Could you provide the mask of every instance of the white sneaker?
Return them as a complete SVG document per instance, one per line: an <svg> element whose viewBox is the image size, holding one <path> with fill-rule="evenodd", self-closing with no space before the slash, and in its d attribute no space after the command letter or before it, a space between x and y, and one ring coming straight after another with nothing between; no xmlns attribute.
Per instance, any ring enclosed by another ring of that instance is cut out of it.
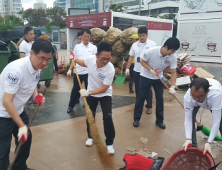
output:
<svg viewBox="0 0 222 170"><path fill-rule="evenodd" d="M86 146L92 146L93 144L93 139L92 138L88 138L86 142Z"/></svg>
<svg viewBox="0 0 222 170"><path fill-rule="evenodd" d="M109 145L108 144L107 149L108 154L113 155L115 151L114 150L113 145Z"/></svg>

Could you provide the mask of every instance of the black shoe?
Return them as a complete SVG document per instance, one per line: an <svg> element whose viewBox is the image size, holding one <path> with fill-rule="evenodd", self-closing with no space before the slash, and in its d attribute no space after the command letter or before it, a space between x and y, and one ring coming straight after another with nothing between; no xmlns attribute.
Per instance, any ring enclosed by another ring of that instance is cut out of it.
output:
<svg viewBox="0 0 222 170"><path fill-rule="evenodd" d="M128 92L131 94L134 93L133 89L132 91Z"/></svg>
<svg viewBox="0 0 222 170"><path fill-rule="evenodd" d="M67 110L67 114L68 113L72 112L72 108L70 106Z"/></svg>
<svg viewBox="0 0 222 170"><path fill-rule="evenodd" d="M139 120L135 120L133 123L134 128L135 127L138 127L139 125Z"/></svg>
<svg viewBox="0 0 222 170"><path fill-rule="evenodd" d="M33 170L35 169L27 168L25 169L28 170Z"/></svg>
<svg viewBox="0 0 222 170"><path fill-rule="evenodd" d="M76 105L77 104L81 103L78 101L80 100L76 101Z"/></svg>
<svg viewBox="0 0 222 170"><path fill-rule="evenodd" d="M165 129L166 127L164 123L156 123L156 125L158 125L161 129Z"/></svg>

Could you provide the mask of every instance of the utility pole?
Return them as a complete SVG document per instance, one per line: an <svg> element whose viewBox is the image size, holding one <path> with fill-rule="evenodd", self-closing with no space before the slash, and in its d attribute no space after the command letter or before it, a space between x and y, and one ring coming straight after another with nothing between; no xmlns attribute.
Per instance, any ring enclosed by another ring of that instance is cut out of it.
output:
<svg viewBox="0 0 222 170"><path fill-rule="evenodd" d="M141 0L139 0L139 8L138 15L140 16L141 3Z"/></svg>

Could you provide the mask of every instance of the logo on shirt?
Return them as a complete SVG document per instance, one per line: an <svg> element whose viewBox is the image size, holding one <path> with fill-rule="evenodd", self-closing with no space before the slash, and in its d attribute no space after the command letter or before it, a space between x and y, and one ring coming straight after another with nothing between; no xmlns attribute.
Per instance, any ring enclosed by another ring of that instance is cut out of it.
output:
<svg viewBox="0 0 222 170"><path fill-rule="evenodd" d="M149 49L149 47L147 47L144 49Z"/></svg>
<svg viewBox="0 0 222 170"><path fill-rule="evenodd" d="M38 82L40 79L40 73L39 73L35 75L34 81Z"/></svg>
<svg viewBox="0 0 222 170"><path fill-rule="evenodd" d="M105 79L105 75L101 74L103 73L98 73L98 76L97 77L103 80Z"/></svg>
<svg viewBox="0 0 222 170"><path fill-rule="evenodd" d="M164 63L166 64L170 64L170 60L165 60Z"/></svg>
<svg viewBox="0 0 222 170"><path fill-rule="evenodd" d="M9 72L6 78L7 81L11 84L17 84L19 79L20 78L15 75L10 73Z"/></svg>
<svg viewBox="0 0 222 170"><path fill-rule="evenodd" d="M189 107L185 107L185 110L190 110L190 108Z"/></svg>

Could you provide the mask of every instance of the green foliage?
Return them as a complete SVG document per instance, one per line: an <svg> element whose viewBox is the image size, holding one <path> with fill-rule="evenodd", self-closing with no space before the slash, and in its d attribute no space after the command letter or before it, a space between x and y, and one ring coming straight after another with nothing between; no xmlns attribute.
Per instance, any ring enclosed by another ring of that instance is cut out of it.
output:
<svg viewBox="0 0 222 170"><path fill-rule="evenodd" d="M175 17L176 15L172 13L168 13L170 14L161 15L163 16L159 15L160 18L167 19L175 19Z"/></svg>
<svg viewBox="0 0 222 170"><path fill-rule="evenodd" d="M123 12L124 11L122 7L122 5L112 4L111 4L109 8L109 11L119 12Z"/></svg>
<svg viewBox="0 0 222 170"><path fill-rule="evenodd" d="M60 28L65 28L66 24L65 17L66 19L66 13L64 9L57 6L56 6L52 8L48 8L46 11L46 13L48 17L51 21L50 23L53 24L50 26L60 26Z"/></svg>
<svg viewBox="0 0 222 170"><path fill-rule="evenodd" d="M0 33L1 33L8 30L9 29L14 29L15 26L14 25L4 24L0 24Z"/></svg>

